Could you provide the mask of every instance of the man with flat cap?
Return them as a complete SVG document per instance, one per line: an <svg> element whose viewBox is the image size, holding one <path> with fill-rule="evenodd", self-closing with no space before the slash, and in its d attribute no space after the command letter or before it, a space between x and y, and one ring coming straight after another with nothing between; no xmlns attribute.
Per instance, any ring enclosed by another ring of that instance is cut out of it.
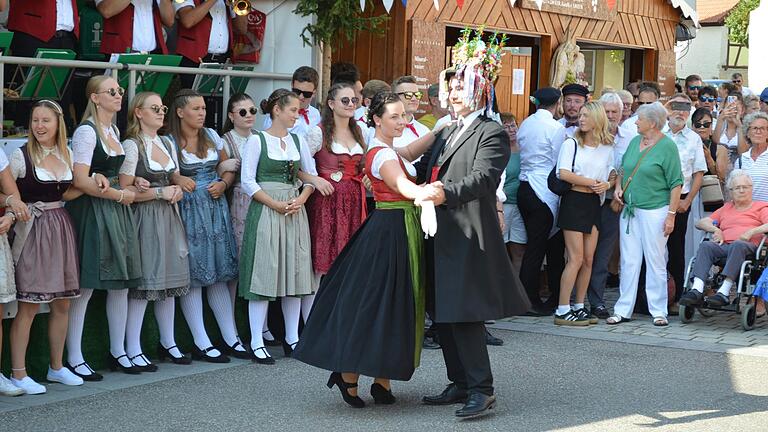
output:
<svg viewBox="0 0 768 432"><path fill-rule="evenodd" d="M560 279L564 266L564 242L562 233L555 224L559 203L559 197L550 191L547 184L547 178L550 172L557 163L560 148L566 137L566 128L554 118L562 93L557 89L549 87L537 90L531 99L538 109L535 113L523 121L519 128L517 137L520 150L520 183L517 197L519 209L524 222L528 241L521 265L520 279L532 304L531 314L542 316L551 315L558 302ZM550 296L546 303L542 302L540 295L539 275L545 255L547 259L547 274Z"/></svg>
<svg viewBox="0 0 768 432"><path fill-rule="evenodd" d="M578 84L573 83L565 85L562 89L562 98L563 117L558 121L566 128L566 137L573 137L578 127L578 121L581 109L586 103L589 93L588 87Z"/></svg>

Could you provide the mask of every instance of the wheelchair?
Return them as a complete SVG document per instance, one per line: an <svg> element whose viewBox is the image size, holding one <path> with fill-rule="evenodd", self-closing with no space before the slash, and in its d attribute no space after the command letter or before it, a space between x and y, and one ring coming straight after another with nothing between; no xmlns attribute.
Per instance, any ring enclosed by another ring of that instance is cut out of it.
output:
<svg viewBox="0 0 768 432"><path fill-rule="evenodd" d="M741 265L738 280L733 282L736 289L736 295L729 304L719 307L708 304L705 298L699 305L691 306L679 305L679 316L682 323L688 323L692 322L697 309L701 315L707 317L712 316L714 311L720 311L736 313L741 315L741 326L746 331L753 330L756 319L756 311L753 293L758 280L763 272L768 266L768 236L763 236L754 254L748 255L746 260ZM716 271L711 270L709 276L705 282L704 287L705 294L711 289L717 290L725 278L720 272L726 261L722 261L713 265ZM696 255L690 259L686 271L684 292L691 290L693 282L693 271ZM709 236L701 241L710 241ZM742 306L742 298L747 299Z"/></svg>

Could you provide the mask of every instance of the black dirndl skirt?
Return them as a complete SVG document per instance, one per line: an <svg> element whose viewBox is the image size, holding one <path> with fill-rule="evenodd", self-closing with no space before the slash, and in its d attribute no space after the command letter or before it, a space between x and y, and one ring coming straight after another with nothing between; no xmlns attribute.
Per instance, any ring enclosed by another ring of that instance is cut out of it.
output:
<svg viewBox="0 0 768 432"><path fill-rule="evenodd" d="M600 198L598 194L580 192L571 190L561 198L558 215L557 226L564 230L576 231L584 233L591 233L593 225L600 231L601 219L601 209Z"/></svg>
<svg viewBox="0 0 768 432"><path fill-rule="evenodd" d="M423 329L423 322L417 322L416 304L409 260L409 246L405 223L405 211L398 209L377 209L364 222L338 256L320 284L311 312L292 357L310 365L331 371L358 374L404 381L410 379L415 369L417 331Z"/></svg>

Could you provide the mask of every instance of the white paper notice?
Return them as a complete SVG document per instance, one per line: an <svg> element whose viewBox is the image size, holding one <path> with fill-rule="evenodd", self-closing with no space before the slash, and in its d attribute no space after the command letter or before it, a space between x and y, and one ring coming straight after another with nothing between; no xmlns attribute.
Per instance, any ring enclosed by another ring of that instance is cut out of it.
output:
<svg viewBox="0 0 768 432"><path fill-rule="evenodd" d="M525 73L525 69L513 69L513 73L512 92L513 95L524 95Z"/></svg>

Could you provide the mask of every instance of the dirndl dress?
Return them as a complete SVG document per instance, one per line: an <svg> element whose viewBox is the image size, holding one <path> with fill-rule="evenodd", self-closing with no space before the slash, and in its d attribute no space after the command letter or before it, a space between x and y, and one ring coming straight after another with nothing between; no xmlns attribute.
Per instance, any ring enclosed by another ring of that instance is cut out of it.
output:
<svg viewBox="0 0 768 432"><path fill-rule="evenodd" d="M219 162L218 153L210 150L208 160L197 162L188 162L181 151L177 148L179 155L177 159L181 175L192 178L197 184L193 192L185 192L179 207L188 242L191 287L209 286L219 282L225 282L236 279L238 274L238 256L227 202L225 196L213 199L207 189L210 184L218 179L216 168ZM205 129L214 143L221 139L209 129Z"/></svg>
<svg viewBox="0 0 768 432"><path fill-rule="evenodd" d="M296 214L285 216L255 200L251 200L246 220L240 262L239 295L247 300L273 300L279 297L294 297L312 294L311 248L307 215L304 207ZM256 180L264 192L274 199L280 201L288 201L298 197L300 184L297 177L301 161L290 161L274 160L269 158L265 137L262 133L258 133L261 149L256 175ZM297 149L301 154L299 141L296 135L291 134Z"/></svg>
<svg viewBox="0 0 768 432"><path fill-rule="evenodd" d="M4 304L16 300L16 288L14 274L13 259L11 253L11 249L8 242L7 233L0 235L0 304ZM8 168L9 162L4 152L0 152L0 171Z"/></svg>
<svg viewBox="0 0 768 432"><path fill-rule="evenodd" d="M308 364L330 371L352 373L396 380L409 380L419 363L424 329L425 294L424 249L419 219L419 211L412 201L389 189L383 181L370 176L376 201L376 208L349 241L322 280L314 301L313 308L292 357ZM366 157L366 172L371 172L371 163L377 152L386 148L382 146L370 148ZM408 173L403 160L398 158L404 172Z"/></svg>
<svg viewBox="0 0 768 432"><path fill-rule="evenodd" d="M177 205L164 200L153 200L134 203L133 209L137 227L142 260L142 280L140 285L130 290L128 295L132 298L152 301L185 295L189 292L190 280L189 253L186 236ZM164 169L151 169L144 140L130 140L125 142L126 159L130 155L131 162L135 161L135 165L126 161L121 169L121 173L143 178L149 182L151 188L161 188L171 185L170 176L177 171L177 166L172 156L174 152L170 141L158 136L171 161Z"/></svg>
<svg viewBox="0 0 768 432"><path fill-rule="evenodd" d="M62 180L41 180L25 145L11 154L12 169L21 197L28 205L31 220L24 222L19 220L14 227L14 237L12 247L12 253L16 268L17 299L22 302L35 303L48 303L54 300L77 298L80 294L78 253L74 227L68 212L64 208L62 197L72 183L73 172L69 170Z"/></svg>
<svg viewBox="0 0 768 432"><path fill-rule="evenodd" d="M65 206L72 219L78 241L80 272L80 288L103 290L137 288L141 282L141 262L138 238L133 212L129 207L109 199L94 197L85 194L74 200L69 202ZM95 147L90 166L90 174L100 173L108 179L112 188L120 188L118 180L119 169L126 155L109 156L104 150L97 133ZM79 126L95 128L94 124L88 121Z"/></svg>
<svg viewBox="0 0 768 432"><path fill-rule="evenodd" d="M238 252L242 249L243 236L248 209L252 198L242 191L240 180L240 174L238 173L234 184L227 195L230 203L230 216ZM223 138L225 143L224 148L230 158L241 160L241 156L242 148L248 140L248 138L244 138L237 133L234 129L224 134Z"/></svg>

